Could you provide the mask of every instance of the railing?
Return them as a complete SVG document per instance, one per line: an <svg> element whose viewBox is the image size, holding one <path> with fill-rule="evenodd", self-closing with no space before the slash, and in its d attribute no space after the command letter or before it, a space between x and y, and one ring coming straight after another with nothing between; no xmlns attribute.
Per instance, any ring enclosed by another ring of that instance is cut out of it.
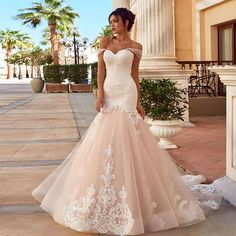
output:
<svg viewBox="0 0 236 236"><path fill-rule="evenodd" d="M203 95L214 96L225 96L226 94L226 89L224 85L220 80L219 75L214 72L210 71L208 68L209 66L218 65L229 65L233 64L232 61L177 61L177 63L181 65L183 70L186 69L192 70L192 74L189 79L188 88L189 95L190 97L194 97Z"/></svg>

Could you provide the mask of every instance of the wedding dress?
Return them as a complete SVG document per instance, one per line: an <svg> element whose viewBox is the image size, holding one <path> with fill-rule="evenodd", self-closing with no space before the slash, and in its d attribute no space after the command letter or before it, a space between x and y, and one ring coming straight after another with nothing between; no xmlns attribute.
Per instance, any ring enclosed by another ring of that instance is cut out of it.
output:
<svg viewBox="0 0 236 236"><path fill-rule="evenodd" d="M65 159L31 194L41 203L40 207L52 215L56 222L77 231L121 235L133 235L170 229L170 228L186 226L203 221L205 216L199 203L184 182L182 177L167 151L160 149L157 141L150 132L148 127L136 110L137 94L136 86L131 74L132 63L135 56L141 58L141 50L132 48L126 48L115 53L107 49L100 49L106 66L106 78L104 84L105 104L95 118L82 139Z"/></svg>

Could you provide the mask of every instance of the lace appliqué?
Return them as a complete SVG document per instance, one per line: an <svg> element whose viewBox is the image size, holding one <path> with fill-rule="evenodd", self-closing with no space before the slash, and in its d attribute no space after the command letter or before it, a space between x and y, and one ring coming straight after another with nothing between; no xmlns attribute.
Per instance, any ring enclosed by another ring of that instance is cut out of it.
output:
<svg viewBox="0 0 236 236"><path fill-rule="evenodd" d="M208 208L216 210L219 209L219 204L214 200L209 200L201 201L197 200L198 204L205 207L209 207Z"/></svg>
<svg viewBox="0 0 236 236"><path fill-rule="evenodd" d="M157 208L158 205L157 204L155 201L152 201L150 190L151 189L147 186L145 187L150 203L151 201L152 211L156 208Z"/></svg>
<svg viewBox="0 0 236 236"><path fill-rule="evenodd" d="M129 114L129 118L131 122L135 128L136 132L136 134L140 135L141 132L138 128L138 123L141 118L139 114L136 112L130 112Z"/></svg>
<svg viewBox="0 0 236 236"><path fill-rule="evenodd" d="M198 219L198 211L196 209L196 204L192 201L187 200L182 198L180 195L175 195L176 211L176 212L180 218L181 218L185 221L186 220L191 221L195 221L193 220Z"/></svg>
<svg viewBox="0 0 236 236"><path fill-rule="evenodd" d="M197 190L201 192L201 193L205 193L206 195L206 193L210 194L215 192L215 186L211 184L207 185L208 184L196 184L198 185L189 186L189 187L191 191L195 191Z"/></svg>
<svg viewBox="0 0 236 236"><path fill-rule="evenodd" d="M117 195L112 182L116 177L112 172L114 167L112 156L114 152L110 144L105 151L106 155L106 159L104 163L104 173L101 177L103 184L98 193L96 197L94 196L96 192L94 185L89 186L86 192L86 196L77 201L72 202L65 208L63 213L65 224L69 226L69 227L78 231L92 231L102 233L106 233L110 232L119 235L126 235L130 232L134 222L132 215L126 200L127 198L127 193L123 184L122 188L119 192L117 200Z"/></svg>
<svg viewBox="0 0 236 236"><path fill-rule="evenodd" d="M190 186L202 183L206 181L206 178L202 175L185 175L181 176L181 177L183 181L184 181L185 185Z"/></svg>
<svg viewBox="0 0 236 236"><path fill-rule="evenodd" d="M124 112L135 113L135 110L132 110L125 108L125 106L121 104L122 105L118 105L106 106L105 105L101 108L101 112L104 113L114 111L112 110L117 109L121 112Z"/></svg>
<svg viewBox="0 0 236 236"><path fill-rule="evenodd" d="M178 194L173 183L170 178L169 173L166 171L164 171L168 180L172 195L174 198L174 206L176 210L176 213L180 219L184 222L197 220L198 218L199 211L197 205L195 201L184 199Z"/></svg>

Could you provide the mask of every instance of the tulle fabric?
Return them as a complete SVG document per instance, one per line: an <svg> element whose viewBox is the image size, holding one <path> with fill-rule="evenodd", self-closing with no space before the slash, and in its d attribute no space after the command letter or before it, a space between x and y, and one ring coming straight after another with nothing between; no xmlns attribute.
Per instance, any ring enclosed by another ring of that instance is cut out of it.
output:
<svg viewBox="0 0 236 236"><path fill-rule="evenodd" d="M157 231L194 224L200 222L205 219L203 212L185 184L179 172L171 158L166 151L159 148L156 140L150 132L147 125L136 112L124 112L117 108L104 110L97 115L82 140L74 148L60 166L53 172L33 191L32 195L40 202L43 209L53 216L54 220L63 225L79 231L120 235L134 235Z"/></svg>

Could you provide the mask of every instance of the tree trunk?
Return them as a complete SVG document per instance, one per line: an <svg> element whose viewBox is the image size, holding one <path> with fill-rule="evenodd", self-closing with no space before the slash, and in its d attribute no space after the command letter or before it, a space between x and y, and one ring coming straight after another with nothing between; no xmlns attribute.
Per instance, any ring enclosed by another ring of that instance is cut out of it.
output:
<svg viewBox="0 0 236 236"><path fill-rule="evenodd" d="M31 66L31 78L35 77L34 76L34 69L32 64Z"/></svg>
<svg viewBox="0 0 236 236"><path fill-rule="evenodd" d="M26 78L30 78L29 77L28 67L27 64L25 64L26 70Z"/></svg>
<svg viewBox="0 0 236 236"><path fill-rule="evenodd" d="M58 59L58 63L60 63L60 59L61 60L59 52L61 51L62 44L58 38L57 38L56 42L57 40L57 51Z"/></svg>
<svg viewBox="0 0 236 236"><path fill-rule="evenodd" d="M6 51L7 67L7 79L10 79L11 75L11 66L9 61L11 56L11 51L12 50L8 49Z"/></svg>
<svg viewBox="0 0 236 236"><path fill-rule="evenodd" d="M16 67L14 62L13 67L13 78L14 78L18 77L16 75Z"/></svg>
<svg viewBox="0 0 236 236"><path fill-rule="evenodd" d="M19 68L18 77L19 81L22 77L21 70L21 66L22 65L18 64Z"/></svg>
<svg viewBox="0 0 236 236"><path fill-rule="evenodd" d="M58 48L57 47L56 28L56 23L49 23L50 36L51 48L51 55L53 60L53 64L59 64Z"/></svg>

